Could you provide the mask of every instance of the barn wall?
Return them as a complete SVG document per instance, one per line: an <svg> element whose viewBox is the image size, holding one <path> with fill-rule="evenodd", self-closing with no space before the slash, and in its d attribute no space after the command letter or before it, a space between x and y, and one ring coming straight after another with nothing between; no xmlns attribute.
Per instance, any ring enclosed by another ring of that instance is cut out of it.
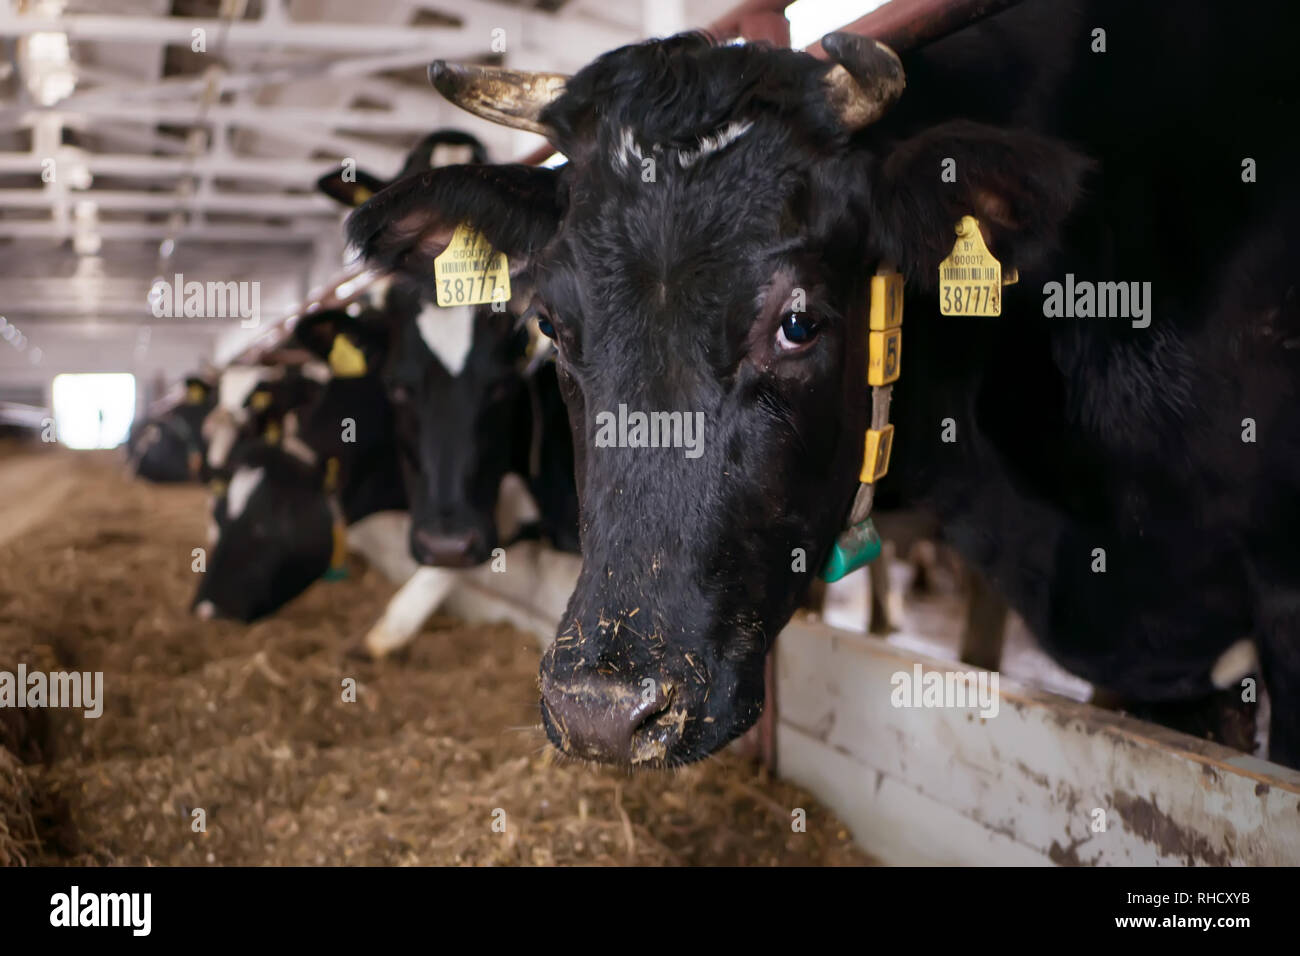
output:
<svg viewBox="0 0 1300 956"><path fill-rule="evenodd" d="M952 670L955 664L914 655L875 638L800 619L787 626L777 642L778 772L814 793L851 826L856 840L878 858L897 865L971 864L1024 865L1300 864L1300 773L1160 727L1001 681L997 715L986 719L967 709L904 709L890 705L894 674ZM578 558L547 551L529 543L509 550L506 574L475 570L449 601L449 610L473 620L506 620L549 643L577 576Z"/></svg>
<svg viewBox="0 0 1300 956"><path fill-rule="evenodd" d="M45 405L50 403L53 378L58 374L68 372L129 372L136 376L137 414L142 416L151 384L160 377L169 384L194 369L201 358L211 356L212 333L190 327L170 331L160 324L106 323L99 326L42 322L33 324L26 330L29 337L29 348L22 353L0 341L0 381L6 390L40 388ZM31 361L32 350L38 347L41 353L39 365Z"/></svg>

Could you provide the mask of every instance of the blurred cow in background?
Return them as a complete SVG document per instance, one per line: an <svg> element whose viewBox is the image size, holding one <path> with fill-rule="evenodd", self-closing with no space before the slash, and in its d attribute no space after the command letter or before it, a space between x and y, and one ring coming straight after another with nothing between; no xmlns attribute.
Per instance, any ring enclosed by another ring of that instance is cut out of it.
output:
<svg viewBox="0 0 1300 956"><path fill-rule="evenodd" d="M216 403L212 385L200 376L188 376L185 381L185 390L181 402L169 411L132 428L127 444L128 464L135 475L154 482L174 482L197 481L201 476L207 447L202 432L203 422Z"/></svg>
<svg viewBox="0 0 1300 956"><path fill-rule="evenodd" d="M510 302L441 308L428 277L411 275L398 267L380 285L372 303L388 324L390 349L383 379L394 410L401 461L411 505L410 552L423 568L393 601L393 611L366 638L367 649L378 656L405 642L414 633L408 624L438 593L425 579L444 580L426 568L467 568L487 562L502 545L523 536L546 538L562 550L577 552L577 502L570 431L547 341L527 315L532 290L517 282ZM442 130L429 135L412 151L394 183L418 176L450 159L469 165L487 161L480 141L458 130ZM342 203L356 206L389 184L359 170L322 177L317 187Z"/></svg>
<svg viewBox="0 0 1300 956"><path fill-rule="evenodd" d="M212 422L211 473L229 479L214 499L213 553L194 605L197 614L250 620L273 612L339 563L342 540L404 585L362 644L367 653L378 657L408 642L457 581L455 570L481 565L519 537L544 537L564 550L577 550L577 503L570 431L547 340L525 316L530 296L523 286L509 303L439 309L431 284L398 271L374 285L369 305L307 314L295 326L292 345L317 357L329 373L317 393L286 375L245 373L241 392L229 381L227 392L244 395L240 412ZM415 175L451 154L470 162L484 159L481 143L456 130L426 136L408 157L402 175ZM322 178L320 189L344 203L361 202L384 183L359 169Z"/></svg>
<svg viewBox="0 0 1300 956"><path fill-rule="evenodd" d="M377 513L404 513L407 504L393 435L392 414L379 377L386 349L386 333L373 324L340 311L322 311L303 318L295 332L298 341L331 363L326 382L308 387L305 376L281 376L277 382L259 382L250 390L248 423L264 415L264 430L240 429L227 456L211 465L230 475L214 487L213 518L208 566L193 602L200 617L228 617L250 621L276 611L333 568L341 567L348 528ZM409 568L371 553L371 560L401 579ZM276 406L277 386L281 400L304 399L297 407Z"/></svg>

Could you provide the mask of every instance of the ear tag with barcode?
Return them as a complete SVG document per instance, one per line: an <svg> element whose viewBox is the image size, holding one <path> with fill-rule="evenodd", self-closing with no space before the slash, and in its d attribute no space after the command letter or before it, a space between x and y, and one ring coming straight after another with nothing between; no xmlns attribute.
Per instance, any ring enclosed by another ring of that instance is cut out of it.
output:
<svg viewBox="0 0 1300 956"><path fill-rule="evenodd" d="M939 265L939 290L941 314L948 316L1000 316L1001 307L1002 275L1001 265L986 246L978 221L972 216L966 214L956 226L957 238L952 251Z"/></svg>
<svg viewBox="0 0 1300 956"><path fill-rule="evenodd" d="M438 307L447 307L509 301L511 296L508 260L504 253L494 250L485 237L466 223L461 223L456 229L448 246L434 260Z"/></svg>

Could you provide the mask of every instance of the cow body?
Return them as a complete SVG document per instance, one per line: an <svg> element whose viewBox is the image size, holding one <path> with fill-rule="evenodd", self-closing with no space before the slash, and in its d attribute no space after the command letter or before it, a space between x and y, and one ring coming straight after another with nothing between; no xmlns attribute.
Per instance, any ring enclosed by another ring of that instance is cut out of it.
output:
<svg viewBox="0 0 1300 956"><path fill-rule="evenodd" d="M310 388L291 377L252 386L247 418L259 427L239 433L226 459L212 467L227 477L213 500L213 537L208 565L193 602L196 612L205 617L221 616L250 621L274 612L321 577L338 556L336 534L373 516L407 509L389 405L377 370L382 367L384 342L365 322L340 312L324 312L301 322L297 335L324 360L340 336L366 365L357 375L330 375L324 383ZM267 404L252 401L260 391L269 397Z"/></svg>
<svg viewBox="0 0 1300 956"><path fill-rule="evenodd" d="M864 315L867 279L879 263L895 264L908 278L904 373L895 395L896 447L879 505L927 508L944 523L946 538L1011 601L1056 660L1095 683L1149 701L1208 694L1216 660L1243 636L1254 635L1273 697L1272 756L1300 765L1300 557L1292 506L1300 487L1300 429L1288 414L1300 376L1295 180L1284 172L1296 151L1295 12L1279 2L1176 10L1163 3L1027 3L906 58L907 91L895 109L896 61L859 38L827 38L835 68L796 53L672 37L612 52L566 81L551 101L531 108L522 96L497 112L546 133L571 161L560 173L511 167L441 171L384 191L352 218L351 234L376 261L428 265L455 223L469 220L534 278L558 344L560 380L573 422L582 506L583 571L560 631L542 663L543 719L553 743L574 755L640 765L672 765L704 756L751 725L762 705L762 657L808 584L790 560L802 548L814 571L845 520L857 481L867 410ZM995 256L1020 275L997 320L940 317L936 273L962 215L975 215ZM673 449L599 446L594 419L619 406L704 413L704 454L691 461ZM1137 284L1150 295L1132 317L1057 319L1046 293L1071 277ZM475 70L434 65L435 84L471 109L491 92ZM1245 180L1244 158L1275 174ZM956 443L939 439L947 418L959 426ZM1261 437L1243 442L1247 418Z"/></svg>
<svg viewBox="0 0 1300 956"><path fill-rule="evenodd" d="M129 466L137 476L156 482L181 482L197 480L201 475L202 463L206 454L206 445L202 432L203 421L214 406L214 399L207 383L195 377L186 379L186 394L184 399L169 411L145 422L138 428L133 428L127 444Z"/></svg>

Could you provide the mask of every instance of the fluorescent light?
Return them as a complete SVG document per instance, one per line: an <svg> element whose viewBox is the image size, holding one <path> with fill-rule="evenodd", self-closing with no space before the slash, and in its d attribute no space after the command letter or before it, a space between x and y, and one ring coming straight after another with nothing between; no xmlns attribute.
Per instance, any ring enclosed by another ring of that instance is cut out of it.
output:
<svg viewBox="0 0 1300 956"><path fill-rule="evenodd" d="M54 417L59 440L68 447L76 449L115 448L126 440L135 413L135 377L128 373L65 374L55 375L52 388Z"/></svg>

